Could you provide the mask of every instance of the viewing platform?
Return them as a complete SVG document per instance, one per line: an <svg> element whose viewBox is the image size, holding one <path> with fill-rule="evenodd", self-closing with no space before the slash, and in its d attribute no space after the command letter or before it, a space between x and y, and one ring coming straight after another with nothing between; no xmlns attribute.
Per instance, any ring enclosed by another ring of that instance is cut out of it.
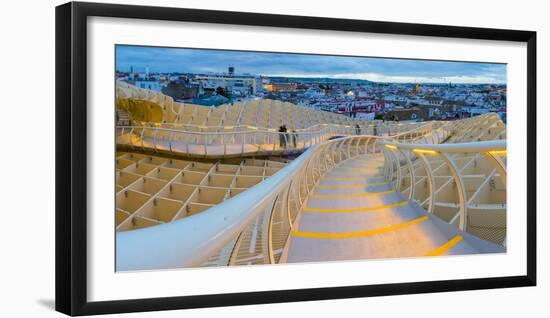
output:
<svg viewBox="0 0 550 318"><path fill-rule="evenodd" d="M161 119L157 122L133 120L131 125L117 127L116 145L122 153L117 157L117 207L116 262L118 271L196 267L354 260L489 253L504 253L506 249L506 125L493 113L460 120L411 123L354 121L278 102L264 101L249 105L232 105L204 110L194 106L190 118L182 115L191 111L164 97L121 87L128 114ZM160 114L145 111L130 101L138 95L153 104L161 110ZM288 123L288 132L276 131L283 117ZM299 155L293 160L275 159L286 154ZM216 126L204 125L216 118ZM253 112L253 116L243 113L242 109ZM239 116L233 115L240 106Z"/></svg>

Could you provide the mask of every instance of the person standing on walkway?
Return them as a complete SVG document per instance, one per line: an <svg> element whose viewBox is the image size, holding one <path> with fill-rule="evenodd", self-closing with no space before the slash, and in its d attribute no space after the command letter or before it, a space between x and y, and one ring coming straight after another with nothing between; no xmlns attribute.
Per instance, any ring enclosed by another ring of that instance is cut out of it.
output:
<svg viewBox="0 0 550 318"><path fill-rule="evenodd" d="M285 129L284 125L281 125L278 130L279 134L280 147L283 148L285 143L285 139L284 141L285 136L284 135Z"/></svg>
<svg viewBox="0 0 550 318"><path fill-rule="evenodd" d="M286 148L287 144L288 135L287 133L287 129L285 124L283 124L279 129L280 147L285 148Z"/></svg>
<svg viewBox="0 0 550 318"><path fill-rule="evenodd" d="M293 129L292 132L292 137L293 147L296 148L297 148L297 133L296 129Z"/></svg>
<svg viewBox="0 0 550 318"><path fill-rule="evenodd" d="M356 130L356 135L360 135L361 133L361 129L359 125L360 124L356 124L356 128L355 126Z"/></svg>

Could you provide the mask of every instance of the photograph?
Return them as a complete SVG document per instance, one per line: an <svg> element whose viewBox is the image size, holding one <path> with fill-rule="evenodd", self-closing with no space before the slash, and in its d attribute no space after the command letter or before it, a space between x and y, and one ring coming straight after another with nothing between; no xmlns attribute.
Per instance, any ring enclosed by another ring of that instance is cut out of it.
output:
<svg viewBox="0 0 550 318"><path fill-rule="evenodd" d="M540 63L550 55L550 24L543 3L476 1L449 4L431 0L309 2L290 0L267 2L241 0L161 1L30 0L8 2L3 17L3 114L2 210L7 224L2 230L2 318L116 317L255 318L302 317L333 318L348 312L372 316L439 318L521 317L526 313L549 312L550 278L539 265L550 256L550 237L544 230L550 165L545 165L550 112L550 95L543 90L550 74Z"/></svg>
<svg viewBox="0 0 550 318"><path fill-rule="evenodd" d="M114 115L113 139L115 150L114 202L115 268L116 272L216 267L360 261L387 259L397 262L402 258L469 257L492 253L507 254L507 64L501 62L415 59L386 56L354 56L285 52L274 52L115 44L114 99Z"/></svg>

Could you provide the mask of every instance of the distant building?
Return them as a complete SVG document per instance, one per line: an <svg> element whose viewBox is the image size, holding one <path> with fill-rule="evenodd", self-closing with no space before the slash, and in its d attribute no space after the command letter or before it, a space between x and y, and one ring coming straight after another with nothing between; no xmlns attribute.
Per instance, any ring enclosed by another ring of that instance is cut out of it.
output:
<svg viewBox="0 0 550 318"><path fill-rule="evenodd" d="M461 110L464 113L466 113L471 116L470 117L479 115L491 112L491 110L487 108L478 107L466 106L464 107L462 107Z"/></svg>
<svg viewBox="0 0 550 318"><path fill-rule="evenodd" d="M199 95L199 90L200 88L198 84L194 84L178 81L173 81L175 82L170 82L167 86L162 89L162 93L175 99L188 99L197 98Z"/></svg>
<svg viewBox="0 0 550 318"><path fill-rule="evenodd" d="M405 109L396 109L389 111L385 114L386 118L395 118L401 122L413 122L422 121L429 118L427 109L424 109L416 107Z"/></svg>
<svg viewBox="0 0 550 318"><path fill-rule="evenodd" d="M257 92L257 84L258 78L251 76L240 76L232 75L226 74L228 75L198 75L193 79L197 82L200 83L202 91L199 93L202 93L211 90L215 90L220 87L229 92L233 95L238 96L242 96L255 95Z"/></svg>
<svg viewBox="0 0 550 318"><path fill-rule="evenodd" d="M162 88L166 85L162 85L159 81L155 80L141 79L139 79L134 81L134 85L140 88L156 91L162 91Z"/></svg>
<svg viewBox="0 0 550 318"><path fill-rule="evenodd" d="M292 91L296 89L296 84L292 83L272 83L264 85L264 89L268 90L269 91Z"/></svg>

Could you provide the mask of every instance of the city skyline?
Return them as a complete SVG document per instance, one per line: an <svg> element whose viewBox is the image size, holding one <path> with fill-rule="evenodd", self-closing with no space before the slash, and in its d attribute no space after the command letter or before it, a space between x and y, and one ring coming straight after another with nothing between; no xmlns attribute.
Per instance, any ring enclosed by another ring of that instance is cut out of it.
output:
<svg viewBox="0 0 550 318"><path fill-rule="evenodd" d="M440 61L371 57L358 57L281 53L173 48L116 45L116 69L122 71L129 71L131 67L136 71L144 71L147 67L151 72L166 73L172 72L193 73L217 73L226 72L229 65L234 66L237 74L246 73L256 75L290 77L312 77L342 79L358 79L379 82L406 83L439 83L506 84L506 65L494 63Z"/></svg>

